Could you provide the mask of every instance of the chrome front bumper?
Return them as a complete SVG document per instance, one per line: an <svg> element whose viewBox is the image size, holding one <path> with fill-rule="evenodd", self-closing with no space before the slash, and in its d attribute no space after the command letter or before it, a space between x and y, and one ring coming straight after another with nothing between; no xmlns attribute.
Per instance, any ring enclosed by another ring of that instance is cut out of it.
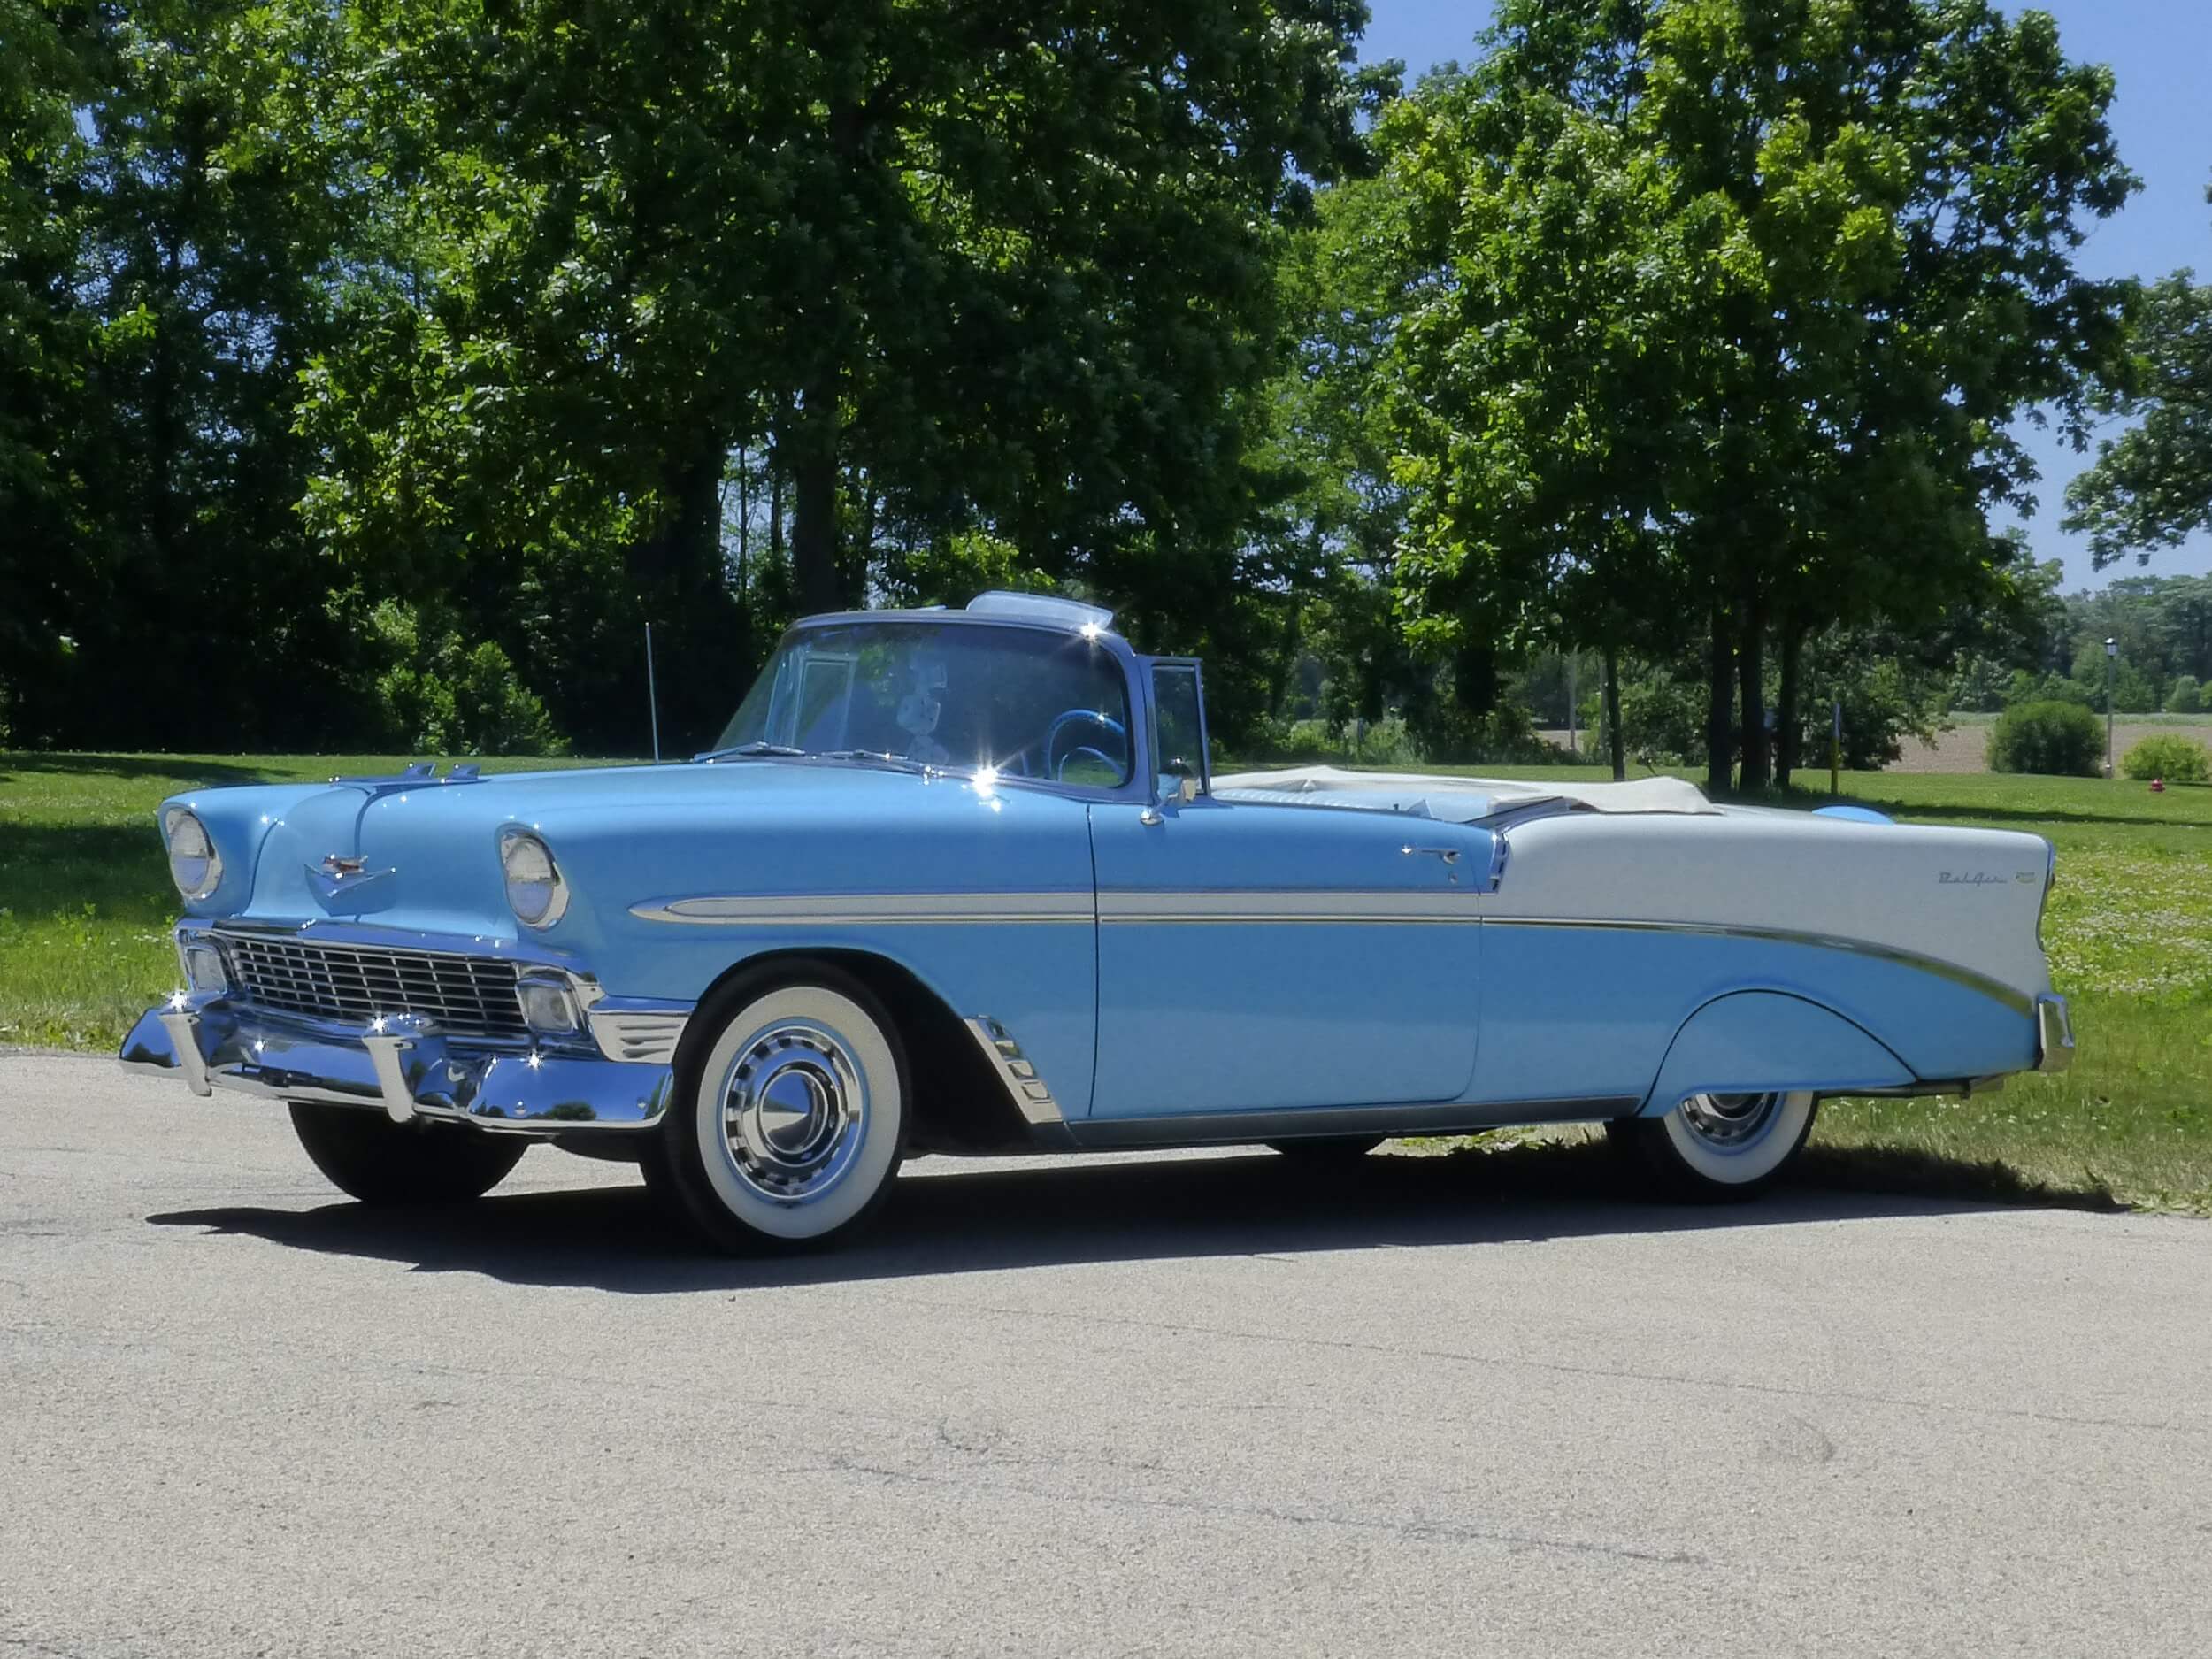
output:
<svg viewBox="0 0 2212 1659"><path fill-rule="evenodd" d="M2038 1040L2038 1071L2058 1072L2069 1069L2076 1048L2066 1002L2064 997L2047 993L2037 999Z"/></svg>
<svg viewBox="0 0 2212 1659"><path fill-rule="evenodd" d="M672 1041L641 1045L653 1058L643 1060L542 1048L495 1051L450 1042L424 1021L403 1016L380 1019L357 1035L291 1024L215 997L180 995L143 1015L124 1041L119 1058L126 1069L180 1078L197 1096L222 1089L282 1101L303 1101L381 1109L396 1123L421 1118L464 1122L496 1132L532 1133L641 1130L657 1123L672 1092ZM652 1015L664 1032L670 1021L680 1031L681 1015L661 1010Z"/></svg>

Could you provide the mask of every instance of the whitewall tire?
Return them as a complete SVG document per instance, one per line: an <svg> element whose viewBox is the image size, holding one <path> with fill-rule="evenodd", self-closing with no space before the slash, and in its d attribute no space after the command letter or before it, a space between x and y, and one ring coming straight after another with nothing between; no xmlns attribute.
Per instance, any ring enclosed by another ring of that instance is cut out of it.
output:
<svg viewBox="0 0 2212 1659"><path fill-rule="evenodd" d="M733 1250L805 1247L844 1235L860 1225L886 1196L903 1156L910 1097L905 1058L895 1025L865 986L828 964L789 964L772 977L745 975L702 1007L678 1065L676 1102L662 1128L654 1186L673 1192L690 1221L716 1246Z"/></svg>
<svg viewBox="0 0 2212 1659"><path fill-rule="evenodd" d="M1809 1134L1816 1114L1816 1098L1811 1093L1771 1092L1750 1094L1701 1094L1687 1097L1662 1117L1631 1119L1608 1125L1615 1140L1634 1148L1678 1192L1689 1196L1722 1198L1749 1195L1770 1183L1798 1156Z"/></svg>

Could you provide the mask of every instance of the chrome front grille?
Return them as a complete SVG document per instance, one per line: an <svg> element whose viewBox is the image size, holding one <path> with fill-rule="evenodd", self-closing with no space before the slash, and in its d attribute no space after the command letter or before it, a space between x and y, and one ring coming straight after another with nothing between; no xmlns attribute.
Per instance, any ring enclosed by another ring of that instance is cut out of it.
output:
<svg viewBox="0 0 2212 1659"><path fill-rule="evenodd" d="M236 983L246 1002L266 1010L365 1026L378 1016L408 1014L431 1019L438 1031L451 1036L523 1039L528 1035L518 993L518 964L510 960L225 933L220 936Z"/></svg>

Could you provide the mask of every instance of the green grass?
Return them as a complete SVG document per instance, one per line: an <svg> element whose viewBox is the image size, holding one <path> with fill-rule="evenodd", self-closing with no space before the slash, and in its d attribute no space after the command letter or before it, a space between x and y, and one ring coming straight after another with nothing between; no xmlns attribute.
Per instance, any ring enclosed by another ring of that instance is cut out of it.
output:
<svg viewBox="0 0 2212 1659"><path fill-rule="evenodd" d="M2070 1072L2012 1079L2003 1090L1963 1100L1836 1101L1824 1107L1809 1168L1817 1179L1883 1187L2105 1201L2212 1214L2212 788L2174 787L2159 795L2133 782L1973 774L1845 773L1845 797L1916 821L2020 828L2048 836L2060 850L2060 878L2045 927L2055 983L2072 1001L2079 1048ZM401 763L390 757L88 756L0 754L0 1043L111 1049L134 1017L175 982L168 927L177 907L151 820L159 799L194 784L319 780L337 772L390 772ZM1598 768L1476 769L1539 780L1601 779Z"/></svg>
<svg viewBox="0 0 2212 1659"><path fill-rule="evenodd" d="M154 825L155 808L169 795L208 785L315 782L340 774L389 773L408 763L392 757L198 757L150 755L28 754L0 751L0 1043L96 1050L115 1048L137 1015L175 987L179 973L169 930L180 907ZM486 771L511 771L589 763L516 759L486 763Z"/></svg>

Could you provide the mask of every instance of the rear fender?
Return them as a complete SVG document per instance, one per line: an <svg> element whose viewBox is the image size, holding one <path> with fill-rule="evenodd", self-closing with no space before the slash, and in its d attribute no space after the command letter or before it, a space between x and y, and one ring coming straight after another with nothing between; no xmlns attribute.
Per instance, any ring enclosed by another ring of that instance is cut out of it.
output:
<svg viewBox="0 0 2212 1659"><path fill-rule="evenodd" d="M1748 991L1726 994L1701 1007L1678 1029L1640 1116L1663 1116L1692 1094L1786 1092L1849 1093L1901 1087L1915 1082L1914 1074L1891 1050L1854 1022L1813 1002L1784 992Z"/></svg>

